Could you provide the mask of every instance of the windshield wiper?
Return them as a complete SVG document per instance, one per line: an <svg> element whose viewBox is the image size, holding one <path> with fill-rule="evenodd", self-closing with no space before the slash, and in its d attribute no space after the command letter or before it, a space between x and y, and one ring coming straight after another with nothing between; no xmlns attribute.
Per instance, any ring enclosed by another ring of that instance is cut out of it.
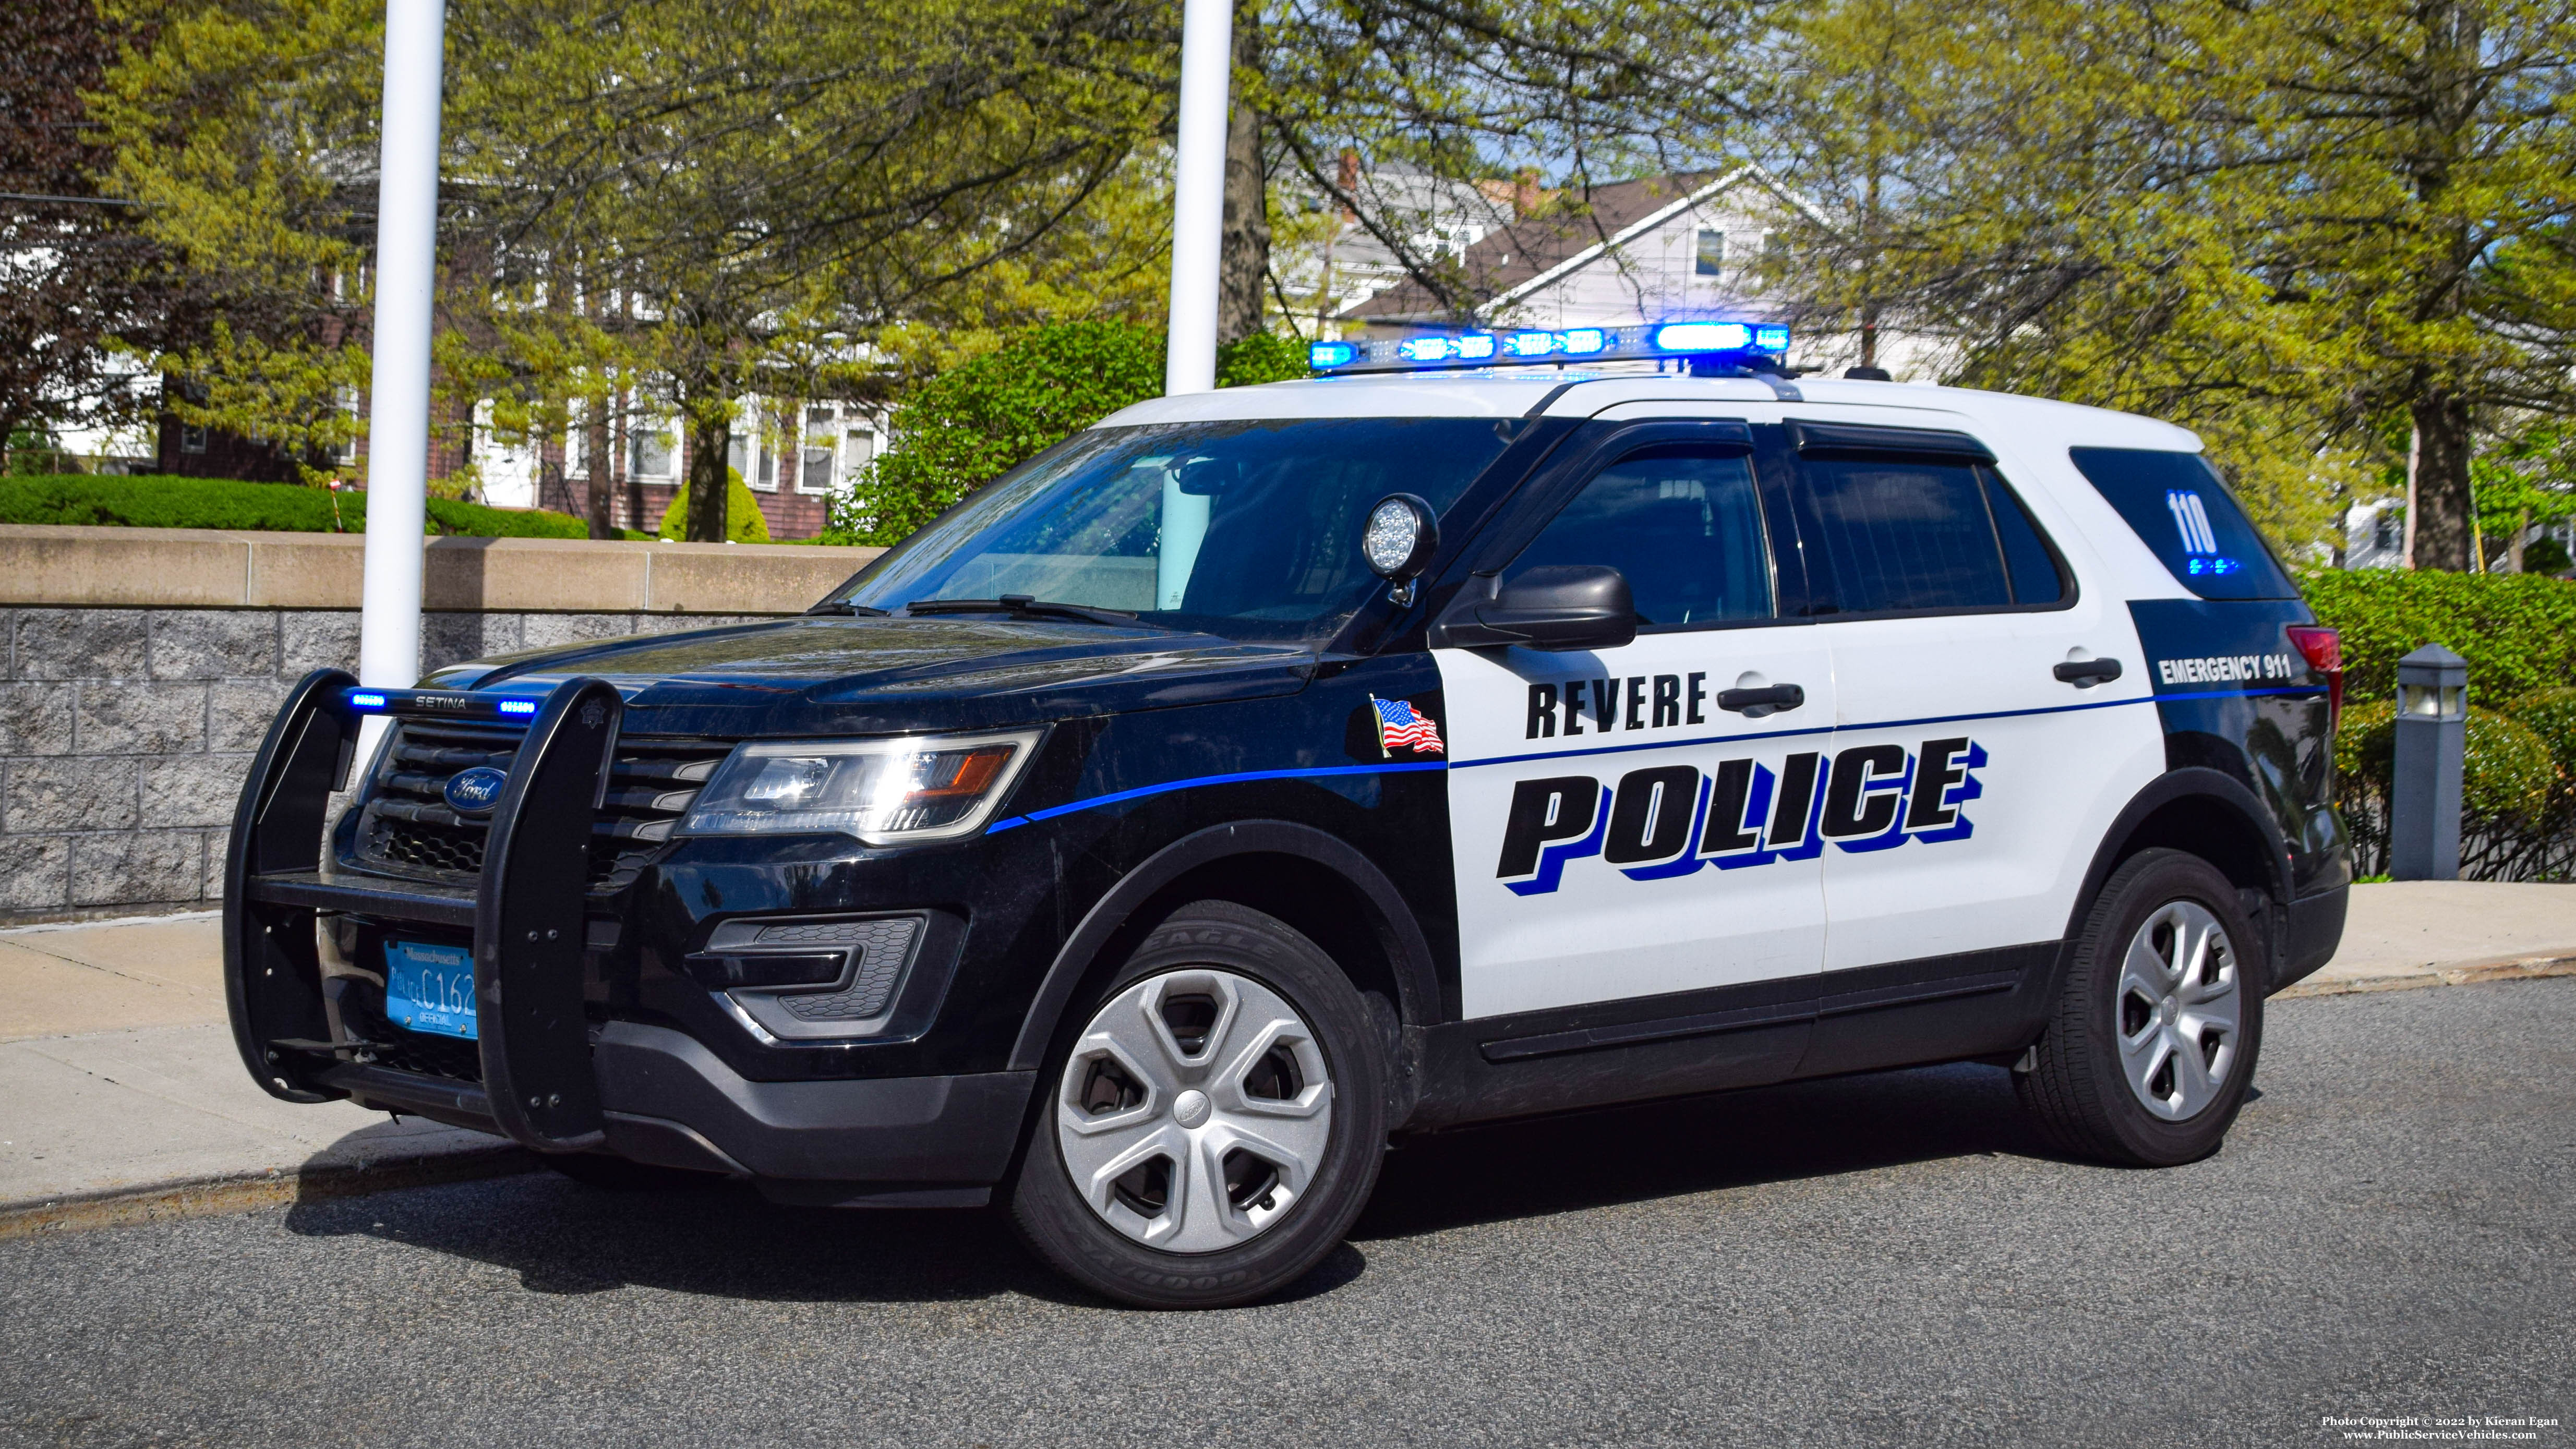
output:
<svg viewBox="0 0 2576 1449"><path fill-rule="evenodd" d="M844 600L827 600L805 611L808 616L831 615L854 617L890 617L890 610L860 605Z"/></svg>
<svg viewBox="0 0 2576 1449"><path fill-rule="evenodd" d="M1136 613L1060 602L1040 601L1029 595L1008 594L992 599L945 599L914 601L904 606L907 613L918 617L954 613L996 613L1023 619L1061 619L1119 627L1160 627L1140 624Z"/></svg>

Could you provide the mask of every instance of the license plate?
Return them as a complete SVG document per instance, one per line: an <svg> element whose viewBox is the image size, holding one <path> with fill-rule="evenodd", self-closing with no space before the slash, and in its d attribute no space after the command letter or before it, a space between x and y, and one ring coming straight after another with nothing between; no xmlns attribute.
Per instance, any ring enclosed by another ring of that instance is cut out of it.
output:
<svg viewBox="0 0 2576 1449"><path fill-rule="evenodd" d="M391 1024L408 1030L471 1039L477 1038L474 977L471 951L462 947L396 941L387 943L386 1015Z"/></svg>

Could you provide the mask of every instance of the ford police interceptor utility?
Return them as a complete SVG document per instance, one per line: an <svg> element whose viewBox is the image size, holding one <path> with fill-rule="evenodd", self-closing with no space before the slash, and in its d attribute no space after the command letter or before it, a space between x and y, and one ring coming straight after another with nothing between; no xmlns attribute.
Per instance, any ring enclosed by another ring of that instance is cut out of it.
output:
<svg viewBox="0 0 2576 1449"><path fill-rule="evenodd" d="M225 905L231 1017L249 1070L286 1101L344 1100L506 1134L592 1182L684 1170L735 1175L790 1204L1007 1206L1034 1251L1102 1294L1148 1306L1242 1303L1296 1278L1337 1243L1369 1194L1391 1133L1955 1059L2005 1066L2050 1142L2117 1164L2180 1164L2214 1152L2249 1090L2268 996L2323 963L2341 935L2349 866L2329 779L2340 656L2185 430L2140 418L2012 396L1783 374L1780 329L1697 323L1316 345L1317 379L1135 405L977 492L799 618L574 646L443 668L409 691L316 672L273 724L238 809ZM383 744L350 780L362 720L386 715ZM326 841L330 796L355 790Z"/></svg>

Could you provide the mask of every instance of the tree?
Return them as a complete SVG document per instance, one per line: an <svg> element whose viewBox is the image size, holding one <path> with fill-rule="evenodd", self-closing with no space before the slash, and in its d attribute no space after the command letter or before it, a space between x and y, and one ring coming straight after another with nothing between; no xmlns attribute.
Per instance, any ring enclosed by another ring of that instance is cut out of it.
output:
<svg viewBox="0 0 2576 1449"><path fill-rule="evenodd" d="M150 416L157 391L149 375L121 362L115 350L119 339L142 346L169 339L200 314L167 279L163 256L139 228L130 202L100 194L95 180L111 158L94 132L82 95L96 87L118 41L87 0L20 0L0 10L0 440L40 437L65 428L125 425Z"/></svg>
<svg viewBox="0 0 2576 1449"><path fill-rule="evenodd" d="M1092 321L1037 328L914 389L892 419L896 442L836 505L824 538L831 542L890 545L903 539L978 487L1115 410L1162 394L1164 350L1159 330L1124 323ZM1308 375L1303 349L1273 334L1259 333L1219 347L1218 385L1246 385Z"/></svg>
<svg viewBox="0 0 2576 1449"><path fill-rule="evenodd" d="M2471 568L2470 440L2480 409L2565 409L2573 310L2562 202L2576 184L2566 99L2576 23L2563 8L2507 0L2132 4L2072 8L2009 0L1964 20L1917 0L1839 0L1792 14L1783 41L1790 76L1773 134L1795 180L1822 198L1833 223L1806 228L1790 266L1816 318L1876 320L1877 309L1952 347L1951 380L2148 411L2199 428L2274 536L2296 543L2321 535L2337 488L2360 492L2382 463L2389 419L2413 436L2418 561Z"/></svg>
<svg viewBox="0 0 2576 1449"><path fill-rule="evenodd" d="M1000 262L1032 253L1116 174L1169 108L1133 78L1132 50L1156 38L1130 0L794 0L753 8L699 0L468 0L451 8L443 172L440 372L452 419L487 397L505 430L559 431L580 398L598 418L613 394L635 388L686 424L693 538L719 538L735 398L830 390L874 371L868 336ZM117 0L158 34L112 77L122 177L153 205L153 225L199 270L235 273L302 306L304 324L222 343L188 359L218 410L316 412L317 393L359 362L350 280L363 275L365 188L342 183L371 158L381 30L373 0Z"/></svg>

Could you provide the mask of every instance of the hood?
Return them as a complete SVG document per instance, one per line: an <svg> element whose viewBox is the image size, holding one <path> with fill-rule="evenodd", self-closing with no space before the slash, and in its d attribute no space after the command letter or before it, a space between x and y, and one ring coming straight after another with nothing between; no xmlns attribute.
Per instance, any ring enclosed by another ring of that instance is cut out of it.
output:
<svg viewBox="0 0 2576 1449"><path fill-rule="evenodd" d="M1082 716L1293 693L1307 682L1317 657L1299 646L1243 643L1205 634L997 617L861 618L817 616L675 634L648 635L506 655L433 671L427 685L534 693L577 675L606 679L626 697L631 732L734 735L898 732L998 727Z"/></svg>

